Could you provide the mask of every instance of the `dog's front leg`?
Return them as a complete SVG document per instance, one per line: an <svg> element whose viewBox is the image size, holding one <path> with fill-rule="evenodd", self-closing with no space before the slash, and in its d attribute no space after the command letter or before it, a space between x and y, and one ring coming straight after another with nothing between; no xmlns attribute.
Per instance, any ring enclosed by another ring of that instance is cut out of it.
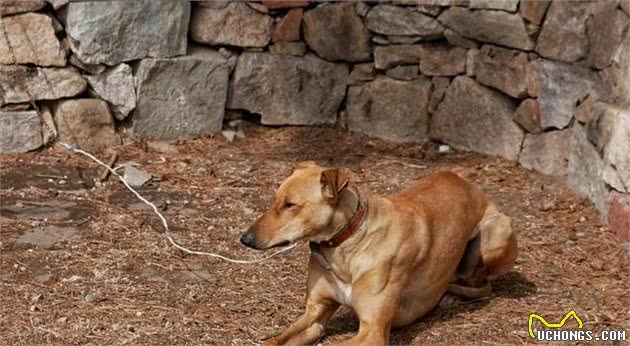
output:
<svg viewBox="0 0 630 346"><path fill-rule="evenodd" d="M326 279L323 270L312 256L309 262L307 295L305 312L282 333L266 341L264 345L306 345L313 344L319 340L324 334L324 327L339 306L339 303L333 300L334 291L330 284Z"/></svg>
<svg viewBox="0 0 630 346"><path fill-rule="evenodd" d="M366 273L356 282L352 286L352 305L360 321L359 331L355 337L340 344L345 346L356 345L366 345L383 346L388 345L390 331L398 306L400 300L401 284L401 280L393 277L392 273L388 272L389 268L384 268Z"/></svg>

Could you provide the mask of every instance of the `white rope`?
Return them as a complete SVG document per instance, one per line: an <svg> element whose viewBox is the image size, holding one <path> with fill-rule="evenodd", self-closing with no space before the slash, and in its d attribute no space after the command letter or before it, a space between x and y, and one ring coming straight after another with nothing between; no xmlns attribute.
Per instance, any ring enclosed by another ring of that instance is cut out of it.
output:
<svg viewBox="0 0 630 346"><path fill-rule="evenodd" d="M127 181L118 173L113 169L91 154L90 153L65 143L60 142L61 145L72 152L81 154L89 158L105 168L113 175L115 176L140 200L151 207L156 215L160 218L162 224L165 229L165 233L164 234L172 246L188 254L194 255L198 255L215 257L228 262L240 264L252 264L265 261L290 250L297 246L297 244L291 245L262 258L253 260L242 260L229 258L218 254L207 252L191 250L180 245L171 237L169 228L166 219L154 204L145 198L129 185Z"/></svg>

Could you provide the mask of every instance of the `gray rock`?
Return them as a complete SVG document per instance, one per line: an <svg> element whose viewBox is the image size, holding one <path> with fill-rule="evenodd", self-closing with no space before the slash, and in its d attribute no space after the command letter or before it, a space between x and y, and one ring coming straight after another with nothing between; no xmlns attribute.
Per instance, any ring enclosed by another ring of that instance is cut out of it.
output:
<svg viewBox="0 0 630 346"><path fill-rule="evenodd" d="M391 44L413 44L424 40L422 37L418 36L404 36L388 35L387 37L387 41Z"/></svg>
<svg viewBox="0 0 630 346"><path fill-rule="evenodd" d="M541 126L545 129L553 128L562 129L568 126L572 118L579 100L583 100L586 96L595 92L598 88L599 79L596 73L587 68L575 65L558 62L554 62L542 59L531 62L531 68L530 81L528 89L529 94L533 96L538 96L538 101L540 105L540 116Z"/></svg>
<svg viewBox="0 0 630 346"><path fill-rule="evenodd" d="M513 116L513 120L530 133L537 134L543 132L540 122L540 105L536 99L524 99L521 103L515 112Z"/></svg>
<svg viewBox="0 0 630 346"><path fill-rule="evenodd" d="M524 135L523 131L511 120L511 116L516 110L512 100L499 92L480 85L468 77L460 76L454 79L448 89L444 99L431 119L430 134L431 138L449 144L458 149L469 150L487 154L501 156L511 160L516 160L520 150Z"/></svg>
<svg viewBox="0 0 630 346"><path fill-rule="evenodd" d="M523 50L530 50L534 47L534 43L528 35L523 19L518 15L499 11L485 10L474 11L469 9L457 7L451 7L440 15L438 19L442 24L463 36L480 41Z"/></svg>
<svg viewBox="0 0 630 346"><path fill-rule="evenodd" d="M478 49L470 49L467 51L466 68L466 74L468 77L472 77L476 76L476 69L478 64L477 61L479 60L480 50Z"/></svg>
<svg viewBox="0 0 630 346"><path fill-rule="evenodd" d="M585 99L580 102L575 111L575 117L580 123L584 124L588 124L593 118L593 110L598 99L598 95L589 94Z"/></svg>
<svg viewBox="0 0 630 346"><path fill-rule="evenodd" d="M38 148L43 145L42 130L40 119L36 111L21 111L19 112L0 112L0 154L9 153L20 153L30 151Z"/></svg>
<svg viewBox="0 0 630 346"><path fill-rule="evenodd" d="M236 68L233 74L228 101L228 109L243 109L255 113L262 114L261 123L268 125L299 125L332 124L336 122L337 112L345 94L348 76L348 69L346 65L328 62L310 54L303 57L295 57L246 52L240 55Z"/></svg>
<svg viewBox="0 0 630 346"><path fill-rule="evenodd" d="M470 0L469 5L470 8L479 9L489 9L502 10L510 12L516 12L520 0Z"/></svg>
<svg viewBox="0 0 630 346"><path fill-rule="evenodd" d="M386 70L385 75L393 79L406 81L410 81L418 78L419 72L417 65L404 65L402 66L397 66L390 69Z"/></svg>
<svg viewBox="0 0 630 346"><path fill-rule="evenodd" d="M136 107L136 98L134 80L131 67L126 64L120 64L102 74L90 76L85 76L94 94L100 98L106 101L110 104L110 108L115 118L119 120L125 119L130 112Z"/></svg>
<svg viewBox="0 0 630 346"><path fill-rule="evenodd" d="M536 1L521 1L519 10L521 16L532 24L539 25L544 17L550 2L550 0L538 0Z"/></svg>
<svg viewBox="0 0 630 346"><path fill-rule="evenodd" d="M114 129L114 123L113 118L105 101L98 99L71 99L56 102L52 109L58 130L60 141L70 144L76 144L83 149L91 151L100 151L121 143L120 138Z"/></svg>
<svg viewBox="0 0 630 346"><path fill-rule="evenodd" d="M589 46L588 57L588 62L593 68L602 69L611 65L613 57L621 43L622 38L624 33L628 27L629 20L627 15L622 11L616 8L616 4L612 1L599 3L594 16L590 17L587 22L587 33Z"/></svg>
<svg viewBox="0 0 630 346"><path fill-rule="evenodd" d="M547 58L569 62L574 62L582 58L586 57L588 49L588 41L586 35L586 22L588 17L592 12L592 3L583 1L574 2L572 1L553 1L550 6L541 31L539 35L536 50L540 55Z"/></svg>
<svg viewBox="0 0 630 346"><path fill-rule="evenodd" d="M621 192L630 191L630 110L625 110L615 105L605 103L601 102L597 102L593 108L594 118L588 125L588 137L595 145L598 150L603 153L603 158L609 169L607 178L610 180L609 184L615 186ZM616 177L611 180L610 177Z"/></svg>
<svg viewBox="0 0 630 346"><path fill-rule="evenodd" d="M204 7L196 7L192 14L190 26L190 35L193 40L200 43L212 45L227 45L243 47L264 47L271 41L272 27L272 20L270 16L261 13L252 9L245 2L231 2L225 8L219 9Z"/></svg>
<svg viewBox="0 0 630 346"><path fill-rule="evenodd" d="M19 103L40 100L51 100L74 96L81 93L86 89L87 83L76 69L72 67L62 68L44 68L19 65L0 65L0 106L9 103Z"/></svg>
<svg viewBox="0 0 630 346"><path fill-rule="evenodd" d="M453 76L465 73L466 69L467 51L466 49L461 47L442 44L424 44L421 49L419 69L424 75L433 76Z"/></svg>
<svg viewBox="0 0 630 346"><path fill-rule="evenodd" d="M495 88L515 98L523 98L527 96L527 91L528 85L527 81L528 61L527 54L521 51L507 49L489 45L485 45L481 48L476 68L476 80L482 84Z"/></svg>
<svg viewBox="0 0 630 346"><path fill-rule="evenodd" d="M108 1L72 2L68 4L65 13L66 32L71 39L71 48L81 61L90 64L106 64L111 66L127 61L141 59L147 57L169 57L186 54L188 26L190 15L190 3L186 1L158 0L136 0L132 1Z"/></svg>
<svg viewBox="0 0 630 346"><path fill-rule="evenodd" d="M42 0L2 0L0 3L0 17L5 17L11 15L20 13L36 11L42 9L46 4L46 2Z"/></svg>
<svg viewBox="0 0 630 346"><path fill-rule="evenodd" d="M42 134L43 144L52 143L58 136L58 132L54 120L52 112L48 106L49 105L41 105L39 114L41 118L42 128Z"/></svg>
<svg viewBox="0 0 630 346"><path fill-rule="evenodd" d="M107 66L102 64L88 64L81 61L76 55L72 54L68 60L70 64L89 74L95 75L103 73L107 68Z"/></svg>
<svg viewBox="0 0 630 346"><path fill-rule="evenodd" d="M161 139L178 139L193 138L204 134L215 133L221 131L227 94L229 67L226 59L216 52L208 49L197 49L187 56L169 59L146 59L141 61L136 71L137 103L132 119L132 130L135 134L151 136Z"/></svg>
<svg viewBox="0 0 630 346"><path fill-rule="evenodd" d="M590 199L595 204L596 208L606 216L607 210L608 190L602 177L605 165L597 150L587 138L586 131L581 126L576 124L572 129L571 150L568 168L568 183L571 188L578 193Z"/></svg>
<svg viewBox="0 0 630 346"><path fill-rule="evenodd" d="M355 5L355 10L358 15L362 17L365 17L371 8L369 5L362 1L358 1L354 3Z"/></svg>
<svg viewBox="0 0 630 346"><path fill-rule="evenodd" d="M65 66L66 62L65 52L56 36L51 17L42 14L34 13L27 13L0 19L0 64L34 64L40 66Z"/></svg>
<svg viewBox="0 0 630 346"><path fill-rule="evenodd" d="M414 81L398 81L383 77L379 77L374 81L358 86L350 86L348 93L347 107L348 115L348 128L353 131L397 142L424 142L428 140L427 133L429 122L428 104L431 90L431 82L427 79L422 77Z"/></svg>
<svg viewBox="0 0 630 346"><path fill-rule="evenodd" d="M152 179L152 175L140 169L138 169L130 165L125 166L123 178L133 187L139 187L143 185Z"/></svg>
<svg viewBox="0 0 630 346"><path fill-rule="evenodd" d="M268 47L271 54L278 55L304 56L307 51L306 44L301 41L296 42L278 42Z"/></svg>
<svg viewBox="0 0 630 346"><path fill-rule="evenodd" d="M630 0L620 0L620 4L619 2L620 7L626 14L630 16Z"/></svg>
<svg viewBox="0 0 630 346"><path fill-rule="evenodd" d="M357 85L365 82L374 80L376 76L375 68L373 63L364 63L362 64L357 64L353 65L352 71L350 73L348 80L348 85Z"/></svg>
<svg viewBox="0 0 630 346"><path fill-rule="evenodd" d="M627 58L630 56L630 30L627 30L624 39L613 57L613 61L611 66L600 72L600 75L607 89L615 102L630 108L630 59Z"/></svg>
<svg viewBox="0 0 630 346"><path fill-rule="evenodd" d="M449 78L445 77L433 77L432 80L433 87L429 103L429 111L432 115L436 111L438 106L443 100L450 82Z"/></svg>
<svg viewBox="0 0 630 346"><path fill-rule="evenodd" d="M359 15L355 12L355 8L352 2L335 4L323 5L306 12L303 19L303 31L306 43L319 56L325 59L335 61L340 60L352 62L359 62L369 60L371 56L370 32L368 31Z"/></svg>
<svg viewBox="0 0 630 346"><path fill-rule="evenodd" d="M478 43L474 41L463 37L456 32L450 29L446 29L444 32L444 35L448 42L452 45L458 46L470 49L474 49L478 47Z"/></svg>
<svg viewBox="0 0 630 346"><path fill-rule="evenodd" d="M415 12L409 9L390 5L377 5L371 9L366 18L366 23L369 30L379 34L405 36L419 36L426 40L432 40L442 37L444 29L442 25L434 19L421 13Z"/></svg>
<svg viewBox="0 0 630 346"><path fill-rule="evenodd" d="M548 132L537 135L527 134L523 143L522 153L519 156L519 163L524 167L528 169L532 169L547 175L551 175L562 176L567 174L568 163L570 154L571 130L565 130L563 131L556 131Z"/></svg>
<svg viewBox="0 0 630 346"><path fill-rule="evenodd" d="M374 47L374 55L375 67L378 69L387 69L398 65L409 64L415 64L419 63L422 49L422 45L393 45L391 46L378 46Z"/></svg>
<svg viewBox="0 0 630 346"><path fill-rule="evenodd" d="M70 1L71 0L45 0L52 5L55 10L58 10L63 7L67 5Z"/></svg>
<svg viewBox="0 0 630 346"><path fill-rule="evenodd" d="M44 228L40 227L35 228L21 235L15 242L16 246L35 247L46 249L54 248L58 243L74 241L81 239L81 237L76 227L60 227L52 225L49 225Z"/></svg>

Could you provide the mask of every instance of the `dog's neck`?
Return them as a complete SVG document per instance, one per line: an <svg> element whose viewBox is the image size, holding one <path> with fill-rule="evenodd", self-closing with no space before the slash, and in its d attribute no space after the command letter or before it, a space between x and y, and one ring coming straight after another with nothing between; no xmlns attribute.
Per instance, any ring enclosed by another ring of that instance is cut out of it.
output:
<svg viewBox="0 0 630 346"><path fill-rule="evenodd" d="M339 246L358 231L367 215L367 210L368 204L367 199L362 198L361 194L356 185L345 189L342 194L338 203L337 212L330 227L334 232L331 237L327 240L319 242L310 242L310 248L316 259L325 269L330 270L330 266L321 253L321 249L331 248L335 248Z"/></svg>

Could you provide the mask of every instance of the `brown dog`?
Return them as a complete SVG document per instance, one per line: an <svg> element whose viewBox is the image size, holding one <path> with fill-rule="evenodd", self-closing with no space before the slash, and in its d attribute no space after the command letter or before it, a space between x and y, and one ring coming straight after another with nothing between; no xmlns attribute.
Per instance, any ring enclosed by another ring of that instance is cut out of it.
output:
<svg viewBox="0 0 630 346"><path fill-rule="evenodd" d="M300 345L316 343L324 334L324 327L340 304L352 306L361 321L358 334L343 344L354 345L387 345L391 328L408 325L434 308L447 291L464 297L477 297L490 294L491 286L487 281L511 269L517 255L517 241L511 226L511 219L498 211L493 203L472 185L451 172L439 172L426 177L400 193L386 197L371 195L359 190L342 170L321 168L312 162L301 163L277 191L272 205L240 239L243 244L256 249L265 249L303 240L311 242L311 255L308 267L306 307L305 313L279 335L266 341L268 345Z"/></svg>

